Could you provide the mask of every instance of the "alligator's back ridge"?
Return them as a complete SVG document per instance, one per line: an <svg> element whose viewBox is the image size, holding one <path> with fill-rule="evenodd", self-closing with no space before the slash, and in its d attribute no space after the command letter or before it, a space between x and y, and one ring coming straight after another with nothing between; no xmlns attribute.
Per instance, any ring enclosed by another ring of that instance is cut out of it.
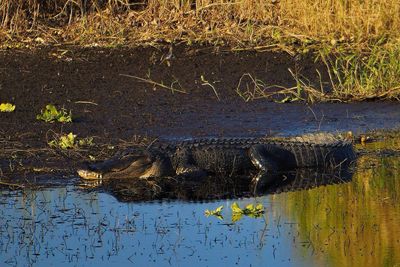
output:
<svg viewBox="0 0 400 267"><path fill-rule="evenodd" d="M355 160L355 155L351 141L345 139L337 138L333 134L318 133L286 138L277 137L245 138L210 138L194 139L172 142L155 142L142 151L138 151L133 148L122 152L107 161L92 166L85 170L78 170L79 175L84 178L128 178L133 177L144 178L154 176L187 175L197 175L207 173L215 173L232 174L259 171L258 178L268 172L307 167L334 167Z"/></svg>

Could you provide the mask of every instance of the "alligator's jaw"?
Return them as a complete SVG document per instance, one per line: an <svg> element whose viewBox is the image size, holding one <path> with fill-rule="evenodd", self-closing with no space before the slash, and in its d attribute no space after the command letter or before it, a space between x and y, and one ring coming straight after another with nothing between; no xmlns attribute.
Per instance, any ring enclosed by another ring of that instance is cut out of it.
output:
<svg viewBox="0 0 400 267"><path fill-rule="evenodd" d="M143 164L139 166L132 164L127 168L119 171L112 171L103 173L86 169L81 169L77 170L78 175L82 178L86 180L99 180L113 178L125 178L134 177L141 178L158 177L165 173L165 166L161 166L163 164L157 161L149 164ZM131 173L124 172L128 169L131 169Z"/></svg>
<svg viewBox="0 0 400 267"><path fill-rule="evenodd" d="M102 179L102 175L103 176L101 173L93 171L83 169L79 169L77 172L80 177L84 179L93 180Z"/></svg>

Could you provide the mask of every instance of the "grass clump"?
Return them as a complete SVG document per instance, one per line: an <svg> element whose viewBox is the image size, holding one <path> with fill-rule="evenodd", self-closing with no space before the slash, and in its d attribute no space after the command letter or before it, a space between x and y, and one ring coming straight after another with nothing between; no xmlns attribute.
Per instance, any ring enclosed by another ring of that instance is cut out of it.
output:
<svg viewBox="0 0 400 267"><path fill-rule="evenodd" d="M400 43L392 44L384 44L382 45L378 43L368 48L368 51L341 51L334 53L323 51L320 52L320 57L326 66L331 80L332 97L347 100L389 99L394 99L399 100L400 94Z"/></svg>
<svg viewBox="0 0 400 267"><path fill-rule="evenodd" d="M400 100L400 66L399 62L400 54L400 42L390 43L383 39L375 43L361 49L355 49L347 47L343 45L333 45L324 47L314 52L315 60L321 62L325 68L325 72L328 77L323 80L320 70L316 70L315 76L319 78L319 84L311 84L309 77L302 75L301 71L288 69L295 82L295 86L289 88L276 85L268 85L261 80L248 73L243 74L238 83L236 88L236 92L245 102L264 98L280 103L303 101L308 102L339 102L373 100Z"/></svg>
<svg viewBox="0 0 400 267"><path fill-rule="evenodd" d="M41 114L38 114L36 117L37 120L40 120L51 123L55 122L68 123L72 122L72 115L71 111L67 112L63 107L61 110L57 110L57 109L54 105L50 104L47 104L44 110L41 110Z"/></svg>
<svg viewBox="0 0 400 267"><path fill-rule="evenodd" d="M92 137L83 138L78 140L76 135L71 132L68 134L66 134L58 136L53 140L49 142L48 143L50 147L54 147L59 148L63 150L70 149L76 149L80 147L87 146L92 146L94 145Z"/></svg>
<svg viewBox="0 0 400 267"><path fill-rule="evenodd" d="M0 106L0 112L13 112L15 110L16 106L10 103L1 103Z"/></svg>

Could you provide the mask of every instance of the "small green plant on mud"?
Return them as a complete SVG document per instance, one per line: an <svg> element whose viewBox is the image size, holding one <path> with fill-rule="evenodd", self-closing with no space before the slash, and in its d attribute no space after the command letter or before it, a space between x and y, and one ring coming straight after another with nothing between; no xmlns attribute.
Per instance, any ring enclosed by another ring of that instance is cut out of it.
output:
<svg viewBox="0 0 400 267"><path fill-rule="evenodd" d="M75 136L72 132L67 135L63 135L61 136L57 139L53 140L48 143L51 147L58 147L62 149L70 149L75 148L76 144L75 137L76 139L76 134Z"/></svg>
<svg viewBox="0 0 400 267"><path fill-rule="evenodd" d="M92 146L94 145L93 138L94 137L85 137L87 138L79 139L78 141L78 145L81 146Z"/></svg>
<svg viewBox="0 0 400 267"><path fill-rule="evenodd" d="M10 103L1 103L0 106L0 112L13 112L15 109L15 105L14 105Z"/></svg>
<svg viewBox="0 0 400 267"><path fill-rule="evenodd" d="M47 143L50 145L48 146L55 147L65 150L66 149L74 149L85 146L92 146L94 145L93 141L93 137L89 137L77 140L77 135L76 135L71 132L70 133L66 135L62 135Z"/></svg>
<svg viewBox="0 0 400 267"><path fill-rule="evenodd" d="M44 110L41 110L41 114L39 114L35 117L39 120L43 120L43 121L52 123L56 121L59 122L64 123L68 123L72 122L72 115L71 111L67 112L63 107L61 110L57 110L57 109L54 105L50 104L47 104Z"/></svg>
<svg viewBox="0 0 400 267"><path fill-rule="evenodd" d="M261 217L265 212L265 210L262 204L260 202L256 205L252 204L248 204L244 209L240 208L236 201L231 205L232 215L232 222L234 222L238 221L244 216L255 218Z"/></svg>
<svg viewBox="0 0 400 267"><path fill-rule="evenodd" d="M223 218L222 214L221 214L223 207L224 206L220 206L213 210L210 210L206 209L205 211L205 215L206 217L213 216L217 217L217 218L222 220Z"/></svg>

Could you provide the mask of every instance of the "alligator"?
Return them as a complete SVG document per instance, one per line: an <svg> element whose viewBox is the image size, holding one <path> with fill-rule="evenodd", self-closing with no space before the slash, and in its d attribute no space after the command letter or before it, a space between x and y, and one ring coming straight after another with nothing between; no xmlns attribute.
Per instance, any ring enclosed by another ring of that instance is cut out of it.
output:
<svg viewBox="0 0 400 267"><path fill-rule="evenodd" d="M338 138L328 133L316 133L295 137L227 138L219 138L197 139L173 142L155 142L147 147L137 147L129 148L104 161L95 163L77 171L79 176L85 179L141 178L181 176L190 177L203 177L208 174L238 175L248 173L255 173L253 181L258 181L268 174L300 168L316 167L321 168L336 168L344 164L350 164L356 157L351 140L344 138Z"/></svg>

